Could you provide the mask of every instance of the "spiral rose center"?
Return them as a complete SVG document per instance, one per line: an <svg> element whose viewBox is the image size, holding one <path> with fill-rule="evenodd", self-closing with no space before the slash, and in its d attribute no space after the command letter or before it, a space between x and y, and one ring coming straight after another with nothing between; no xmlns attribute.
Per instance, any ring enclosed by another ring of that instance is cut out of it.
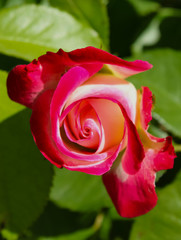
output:
<svg viewBox="0 0 181 240"><path fill-rule="evenodd" d="M96 99L92 98L78 102L69 112L66 117L62 126L65 134L63 134L64 140L69 147L73 151L77 151L94 152L102 152L120 144L122 140L124 132L124 119L120 107L115 103L109 100L105 99Z"/></svg>

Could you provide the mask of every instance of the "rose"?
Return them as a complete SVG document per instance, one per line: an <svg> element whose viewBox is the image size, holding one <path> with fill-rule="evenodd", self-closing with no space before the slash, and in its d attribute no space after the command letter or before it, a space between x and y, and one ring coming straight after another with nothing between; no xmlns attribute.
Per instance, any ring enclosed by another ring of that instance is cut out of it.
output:
<svg viewBox="0 0 181 240"><path fill-rule="evenodd" d="M42 154L52 163L59 167L80 171L91 174L103 175L103 181L110 196L119 214L124 217L134 217L146 213L154 207L157 201L154 184L156 172L163 169L168 169L173 167L174 152L170 137L163 139L155 138L147 132L148 123L151 119L152 93L147 87L143 87L141 91L136 91L135 87L124 79L129 76L149 69L152 67L149 63L138 60L133 62L128 62L101 50L92 47L88 47L67 53L60 49L57 53L49 52L27 65L16 66L9 74L7 82L8 93L11 99L33 109L30 122L32 134L37 145Z"/></svg>

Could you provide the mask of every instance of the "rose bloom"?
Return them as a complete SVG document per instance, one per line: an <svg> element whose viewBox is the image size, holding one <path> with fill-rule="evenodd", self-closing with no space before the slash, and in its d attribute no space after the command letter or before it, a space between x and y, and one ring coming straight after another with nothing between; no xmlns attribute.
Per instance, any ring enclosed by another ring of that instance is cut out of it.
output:
<svg viewBox="0 0 181 240"><path fill-rule="evenodd" d="M30 122L32 134L37 145L44 157L59 168L64 167L68 169L96 175L103 175L103 182L119 214L124 217L135 217L146 213L156 205L157 199L155 188L156 171L172 168L175 155L171 141L171 137L163 138L156 138L147 132L148 124L151 119L152 99L152 93L146 86L137 91L133 85L124 79L130 76L150 69L153 65L140 60L130 62L123 60L104 51L93 47L88 47L69 52L65 52L61 49L56 53L49 52L28 64L16 66L9 74L7 81L8 94L11 99L32 109L32 114Z"/></svg>

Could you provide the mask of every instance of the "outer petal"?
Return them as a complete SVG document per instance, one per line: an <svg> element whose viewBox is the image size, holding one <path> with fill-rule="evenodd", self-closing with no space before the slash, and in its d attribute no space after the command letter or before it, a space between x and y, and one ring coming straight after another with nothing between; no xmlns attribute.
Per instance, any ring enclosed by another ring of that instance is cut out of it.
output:
<svg viewBox="0 0 181 240"><path fill-rule="evenodd" d="M7 86L9 97L13 100L26 106L31 108L33 103L36 98L43 90L55 88L62 74L65 72L66 68L70 62L66 54L61 56L57 54L53 53L48 53L40 57L39 57L38 61L36 60L27 65L21 65L17 66L9 73L7 81Z"/></svg>
<svg viewBox="0 0 181 240"><path fill-rule="evenodd" d="M156 205L157 199L154 186L155 178L155 174L151 166L150 156L146 155L141 166L141 169L134 175L130 175L126 173L123 169L120 158L118 161L120 162L115 164L111 170L107 173L103 175L103 181L110 196L119 214L123 217L129 218L138 216L144 214L150 210Z"/></svg>
<svg viewBox="0 0 181 240"><path fill-rule="evenodd" d="M156 172L161 170L168 169L173 167L173 161L176 156L171 141L171 137L163 138L164 139L157 138L149 134L146 130L151 114L151 91L147 88L143 88L143 95L139 98L137 113L138 113L137 120L137 124L139 135L141 139L145 152L145 156L140 165L140 169L132 175L129 171L125 171L124 160L124 155L117 159L113 166L111 170L103 176L103 181L110 196L119 214L124 217L135 217L144 214L152 209L156 205L157 199L155 188L155 180ZM128 161L134 165L134 159ZM142 102L147 100L147 103Z"/></svg>
<svg viewBox="0 0 181 240"><path fill-rule="evenodd" d="M127 146L124 154L122 158L122 165L124 170L129 174L134 174L139 170L141 166L141 162L142 162L145 155L142 143L141 142L141 141L135 126L131 120L129 118L123 107L122 110L122 111L126 121L127 127L127 136L128 134Z"/></svg>
<svg viewBox="0 0 181 240"><path fill-rule="evenodd" d="M31 63L27 65L20 65L14 68L10 73L8 77L7 83L8 93L11 99L24 105L31 108L34 101L39 94L43 91L51 88L55 89L61 76L68 70L72 67L77 66L81 66L89 71L90 76L97 72L102 68L103 64L107 64L110 70L122 77L127 77L134 74L150 69L152 67L149 63L139 60L132 62L125 61L102 50L92 47L88 47L86 48L78 49L68 53L65 52L61 49L56 53L49 52L46 54L38 58L38 61L35 60Z"/></svg>
<svg viewBox="0 0 181 240"><path fill-rule="evenodd" d="M28 107L32 108L33 102L42 91L49 89L55 89L62 75L67 72L70 68L74 66L81 65L90 72L90 76L97 72L102 68L103 64L101 63L86 64L73 61L66 52L60 49L58 53L49 52L48 53L39 57L38 60L33 60L30 64L26 65L21 65L17 66L9 73L7 81L7 86L9 97L13 100Z"/></svg>
<svg viewBox="0 0 181 240"><path fill-rule="evenodd" d="M44 85L42 81L40 81L41 77L41 68L40 64L36 61L33 61L33 62L27 65L21 65L17 66L9 73L7 81L7 86L8 94L11 99L28 107L31 107L34 100L41 90L43 89Z"/></svg>
<svg viewBox="0 0 181 240"><path fill-rule="evenodd" d="M144 129L147 129L148 128L148 124L152 119L152 115L151 113L153 101L153 97L152 93L148 87L142 87L142 96L140 110L140 118L141 124ZM138 97L140 93L141 92L138 92ZM139 106L138 107L139 109Z"/></svg>
<svg viewBox="0 0 181 240"><path fill-rule="evenodd" d="M133 175L130 175L125 172L122 165L121 159L118 159L112 169L107 173L103 175L103 181L110 196L119 214L124 217L136 217L140 215L144 214L151 210L156 204L157 200L155 189L155 180L156 172L160 170L172 168L173 166L173 159L176 157L174 151L170 138L162 139L157 139L157 144L159 145L156 149L152 148L156 143L156 139L152 140L150 137L150 147L145 148L145 157L142 162L140 170Z"/></svg>
<svg viewBox="0 0 181 240"><path fill-rule="evenodd" d="M138 60L131 62L126 61L107 52L93 47L85 47L87 48L78 49L73 51L69 53L69 56L73 61L81 63L83 62L86 63L100 63L107 64L111 71L115 72L117 74L123 78L142 72L152 68L152 65L145 61Z"/></svg>
<svg viewBox="0 0 181 240"><path fill-rule="evenodd" d="M59 151L51 136L51 132L50 111L50 104L52 99L53 91L54 90L48 90L41 94L39 98L37 100L31 116L30 123L32 134L37 145L40 151L46 159L47 159L58 167L62 167L63 164L62 155Z"/></svg>

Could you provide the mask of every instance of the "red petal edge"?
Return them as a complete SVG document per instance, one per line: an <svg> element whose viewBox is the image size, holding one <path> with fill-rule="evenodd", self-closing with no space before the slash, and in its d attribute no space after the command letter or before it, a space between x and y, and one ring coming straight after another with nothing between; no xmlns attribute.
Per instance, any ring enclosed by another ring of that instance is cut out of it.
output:
<svg viewBox="0 0 181 240"><path fill-rule="evenodd" d="M85 47L87 48L78 49L68 53L60 49L57 53L49 52L46 54L39 57L38 60L33 60L30 64L26 65L21 65L17 66L9 73L7 81L7 87L9 96L12 100L24 105L32 109L33 102L42 91L50 89L55 89L62 75L71 68L75 66L80 66L88 70L91 76L102 68L103 64L107 64L114 67L113 71L120 73L123 77L127 77L134 74L150 69L152 65L144 61L138 60L131 62L126 61L115 56L105 51L92 47Z"/></svg>
<svg viewBox="0 0 181 240"><path fill-rule="evenodd" d="M173 168L174 160L176 156L172 143L172 137L162 138L158 138L151 135L145 130L148 126L148 123L151 118L152 96L151 91L147 87L143 87L143 91L141 105L141 111L140 115L141 119L141 127L142 127L139 131L142 141L143 147L144 145L145 156L141 163L140 168L135 174L131 174L126 170L124 162L124 155L117 158L111 170L107 173L103 175L103 181L108 192L119 214L123 217L131 218L132 217L136 217L144 214L151 210L155 206L157 202L157 196L155 190L155 182L156 172L162 170ZM128 159L128 165L134 164L135 159ZM134 155L129 155L128 153L127 157L134 157ZM139 150L134 149L135 152Z"/></svg>
<svg viewBox="0 0 181 240"><path fill-rule="evenodd" d="M132 217L136 217L144 214L151 210L156 204L157 200L155 189L155 177L157 171L165 169L169 169L173 167L173 161L176 156L173 147L171 143L171 138L169 137L163 140L164 146L160 149L149 149L145 151L145 157L142 162L140 170L136 174L132 175L126 173L123 168L121 160L119 158L119 165L117 162L109 172L103 175L103 181L110 196L119 214L123 217L131 218Z"/></svg>

